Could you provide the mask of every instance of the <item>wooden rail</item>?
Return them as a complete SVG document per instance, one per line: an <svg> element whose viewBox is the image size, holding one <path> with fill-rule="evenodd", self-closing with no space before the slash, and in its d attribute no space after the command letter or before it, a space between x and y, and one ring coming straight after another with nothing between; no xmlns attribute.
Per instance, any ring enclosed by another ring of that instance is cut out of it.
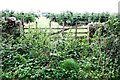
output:
<svg viewBox="0 0 120 80"><path fill-rule="evenodd" d="M89 28L87 25L86 27L82 27L76 24L76 26L64 26L64 22L62 26L64 27L61 27L57 28L59 27L54 27L53 28L52 23L50 20L49 27L50 28L38 28L37 24L36 22L36 27L35 28L30 28L30 24L29 27L25 28L27 27L24 27L24 31L26 29L30 29L28 28L32 29L36 29L45 30L50 30L48 34L51 35L60 34L61 33L63 37L66 33L67 34L69 33L65 31L69 30L76 30L73 32L69 32L75 35L74 37L77 38L82 37L77 34L86 34L87 40L89 40ZM85 32L81 31L81 32L78 30L87 30ZM54 30L52 31L57 30L57 32L51 32L51 30ZM72 37L73 37L73 36L72 35ZM84 37L84 36L83 35L83 37Z"/></svg>

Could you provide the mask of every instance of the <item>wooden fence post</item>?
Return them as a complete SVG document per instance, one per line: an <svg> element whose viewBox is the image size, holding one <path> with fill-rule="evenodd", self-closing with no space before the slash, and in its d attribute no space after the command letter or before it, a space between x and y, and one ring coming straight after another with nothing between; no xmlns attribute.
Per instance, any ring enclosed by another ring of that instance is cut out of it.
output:
<svg viewBox="0 0 120 80"><path fill-rule="evenodd" d="M51 27L52 21L50 19L49 26L50 30L49 28L49 33L51 36Z"/></svg>
<svg viewBox="0 0 120 80"><path fill-rule="evenodd" d="M30 28L30 20L28 24L29 24L29 30Z"/></svg>
<svg viewBox="0 0 120 80"><path fill-rule="evenodd" d="M75 38L77 38L77 23L76 21L75 30Z"/></svg>
<svg viewBox="0 0 120 80"><path fill-rule="evenodd" d="M62 25L63 25L62 33L62 37L64 37L64 33L65 23L64 21Z"/></svg>
<svg viewBox="0 0 120 80"><path fill-rule="evenodd" d="M88 25L87 28L87 39L89 43L90 37L90 30Z"/></svg>
<svg viewBox="0 0 120 80"><path fill-rule="evenodd" d="M51 29L51 22L53 21L50 21L49 26Z"/></svg>
<svg viewBox="0 0 120 80"><path fill-rule="evenodd" d="M23 29L23 36L24 34L24 13L22 13L21 21Z"/></svg>
<svg viewBox="0 0 120 80"><path fill-rule="evenodd" d="M35 25L36 23L36 30L38 27L38 22L36 21Z"/></svg>

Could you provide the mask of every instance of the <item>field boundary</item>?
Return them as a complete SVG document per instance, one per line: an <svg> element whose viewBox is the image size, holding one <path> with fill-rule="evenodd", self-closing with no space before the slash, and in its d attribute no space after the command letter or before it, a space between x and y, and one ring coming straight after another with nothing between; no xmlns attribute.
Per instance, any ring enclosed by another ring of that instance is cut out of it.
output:
<svg viewBox="0 0 120 80"><path fill-rule="evenodd" d="M86 37L88 41L89 39L89 26L83 26L85 27L81 26L80 26L76 24L76 26L65 26L63 22L63 25L60 27L55 27L52 25L52 21L49 22L49 27L45 28L38 28L38 24L36 23L35 22L35 27L34 28L30 28L31 26L30 24L29 27L24 27L23 31L24 30L29 29L36 29L45 30L49 30L48 34L50 35L48 36L58 34L62 34L62 36L68 33L67 31L69 30L73 30L75 31L70 33L74 34L74 37L77 38ZM50 30L56 30L58 31L56 32L51 32ZM86 34L82 36L80 36L78 35L81 34ZM83 32L82 30L87 30ZM80 30L82 31L79 31ZM73 36L72 35L72 37L73 37Z"/></svg>

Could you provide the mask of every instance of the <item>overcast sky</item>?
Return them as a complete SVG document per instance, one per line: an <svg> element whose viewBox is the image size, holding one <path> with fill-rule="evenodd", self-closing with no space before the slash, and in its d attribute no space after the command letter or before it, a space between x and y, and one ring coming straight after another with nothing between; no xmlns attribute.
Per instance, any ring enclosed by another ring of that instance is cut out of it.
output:
<svg viewBox="0 0 120 80"><path fill-rule="evenodd" d="M0 0L0 10L11 9L9 10L22 11L31 11L31 10L35 11L39 10L43 12L58 12L65 11L70 10L68 11L83 12L104 12L102 11L106 12L117 13L118 11L118 1L120 1L120 0Z"/></svg>

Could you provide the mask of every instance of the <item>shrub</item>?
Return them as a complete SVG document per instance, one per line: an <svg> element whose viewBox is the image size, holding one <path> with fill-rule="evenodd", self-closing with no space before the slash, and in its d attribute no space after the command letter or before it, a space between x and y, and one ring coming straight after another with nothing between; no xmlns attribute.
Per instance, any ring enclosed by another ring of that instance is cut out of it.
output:
<svg viewBox="0 0 120 80"><path fill-rule="evenodd" d="M78 70L79 72L79 67L78 63L73 60L75 59L66 59L66 61L65 59L61 65L61 69L62 68L69 71L73 70L77 72Z"/></svg>

